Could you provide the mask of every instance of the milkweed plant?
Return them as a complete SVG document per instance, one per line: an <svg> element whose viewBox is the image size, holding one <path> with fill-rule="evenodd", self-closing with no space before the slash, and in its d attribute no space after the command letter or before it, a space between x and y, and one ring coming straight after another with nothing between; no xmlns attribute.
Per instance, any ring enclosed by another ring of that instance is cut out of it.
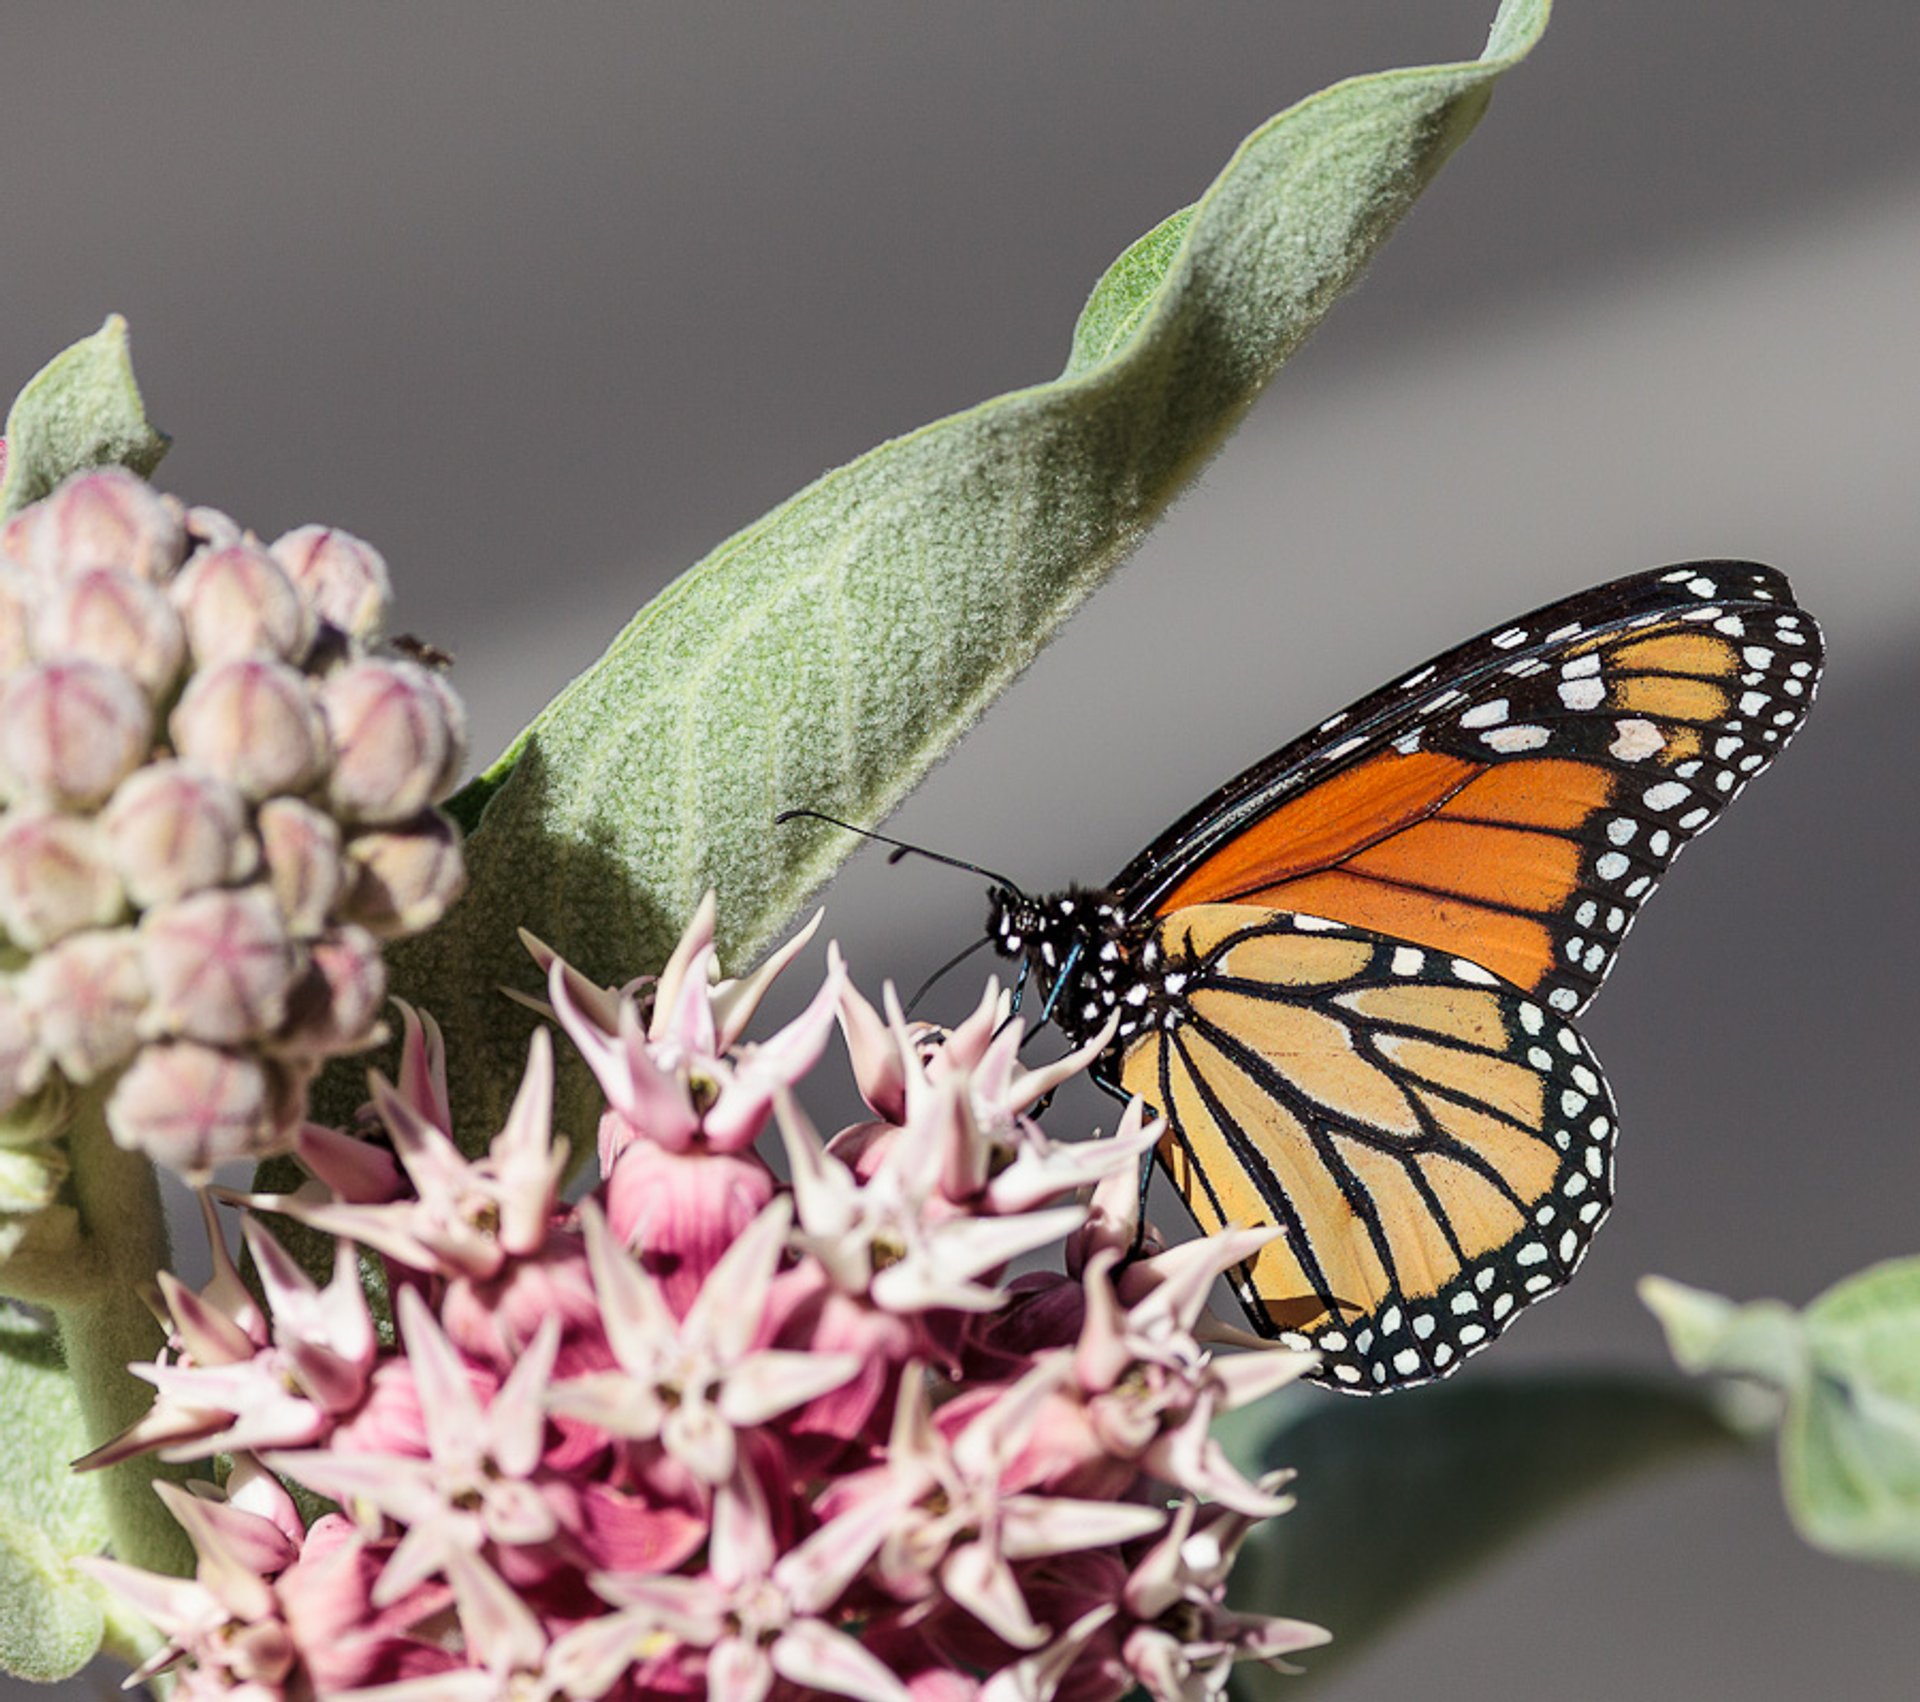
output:
<svg viewBox="0 0 1920 1702"><path fill-rule="evenodd" d="M390 572L373 544L323 524L264 540L227 513L148 484L166 441L147 421L118 319L49 363L8 415L0 529L0 1666L52 1681L104 1652L181 1697L376 1696L398 1702L684 1697L1026 1702L1206 1698L1357 1639L1444 1570L1448 1451L1519 1411L1568 1484L1729 1436L1727 1405L1687 1386L1459 1384L1417 1397L1434 1471L1423 1560L1368 1559L1348 1517L1380 1430L1361 1407L1301 1395L1311 1357L1250 1338L1212 1315L1214 1280L1275 1230L1184 1240L1141 1222L1141 1168L1161 1129L1137 1102L1100 1132L1041 1126L1043 1105L1105 1042L1049 1058L993 983L943 1023L915 1022L798 918L848 842L819 823L771 829L785 803L880 820L1137 540L1375 249L1546 27L1547 0L1505 0L1480 59L1349 80L1256 130L1200 198L1134 243L1094 287L1061 375L881 445L733 537L656 599L496 762L462 787L466 716L439 654L389 634ZM1683 1363L1775 1390L1794 1516L1831 1548L1920 1562L1920 1262L1875 1271L1802 1314L1650 1285ZM211 1276L175 1274L160 1178L195 1190ZM831 1134L808 1114L809 1080L831 1051L851 1065L865 1113ZM780 975L812 989L783 1027L756 1020ZM1480 1486L1502 1531L1541 1516Z"/></svg>

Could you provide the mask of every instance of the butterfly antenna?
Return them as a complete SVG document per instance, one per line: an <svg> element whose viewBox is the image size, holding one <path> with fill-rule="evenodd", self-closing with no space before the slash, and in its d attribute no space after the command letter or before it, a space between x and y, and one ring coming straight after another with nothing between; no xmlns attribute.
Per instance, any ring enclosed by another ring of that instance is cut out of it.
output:
<svg viewBox="0 0 1920 1702"><path fill-rule="evenodd" d="M982 866L894 838L870 829L863 828L810 808L796 808L781 811L774 819L776 826L801 818L814 819L894 848L888 863L895 863L905 856L911 854L977 875L1020 897L1025 897L1019 885L1003 875Z"/></svg>

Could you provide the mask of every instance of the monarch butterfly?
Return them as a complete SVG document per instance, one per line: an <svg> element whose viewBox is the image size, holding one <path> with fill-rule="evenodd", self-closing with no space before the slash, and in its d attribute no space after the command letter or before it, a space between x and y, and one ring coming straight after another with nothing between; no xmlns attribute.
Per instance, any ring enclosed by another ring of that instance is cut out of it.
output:
<svg viewBox="0 0 1920 1702"><path fill-rule="evenodd" d="M1118 1022L1093 1074L1109 1091L1142 1098L1168 1119L1158 1157L1202 1230L1273 1223L1286 1232L1229 1275L1254 1330L1321 1356L1317 1379L1349 1393L1385 1392L1447 1375L1573 1273L1611 1202L1615 1109L1598 1062L1570 1022L1594 996L1636 914L1676 855L1771 761L1804 720L1819 678L1821 635L1774 569L1721 560L1652 570L1556 602L1459 646L1358 702L1221 787L1145 849L1108 886L1031 899L997 877L990 889L989 941L1034 978L1061 1033L1077 1043Z"/></svg>

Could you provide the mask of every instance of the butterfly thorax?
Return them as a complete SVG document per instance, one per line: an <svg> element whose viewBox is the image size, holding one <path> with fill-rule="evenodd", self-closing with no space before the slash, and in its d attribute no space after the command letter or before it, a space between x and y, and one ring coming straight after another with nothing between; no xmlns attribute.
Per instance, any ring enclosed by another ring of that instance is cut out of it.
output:
<svg viewBox="0 0 1920 1702"><path fill-rule="evenodd" d="M989 937L1000 956L1023 960L1052 1021L1066 1039L1077 1044L1099 1032L1115 1012L1119 1013L1116 1044L1160 1023L1176 989L1163 985L1172 966L1164 961L1152 936L1152 921L1130 919L1114 892L1076 887L1036 899L1000 887L990 891Z"/></svg>

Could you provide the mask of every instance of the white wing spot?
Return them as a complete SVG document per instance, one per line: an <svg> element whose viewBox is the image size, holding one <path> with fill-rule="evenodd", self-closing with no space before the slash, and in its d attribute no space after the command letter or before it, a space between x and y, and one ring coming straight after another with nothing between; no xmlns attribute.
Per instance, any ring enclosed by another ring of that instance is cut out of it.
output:
<svg viewBox="0 0 1920 1702"><path fill-rule="evenodd" d="M1493 646L1500 649L1510 649L1526 641L1527 633L1524 628L1513 627L1496 634L1491 641Z"/></svg>
<svg viewBox="0 0 1920 1702"><path fill-rule="evenodd" d="M1642 795L1642 803L1651 810L1663 811L1671 808L1688 798L1689 791L1685 785L1672 781L1659 783L1647 789Z"/></svg>
<svg viewBox="0 0 1920 1702"><path fill-rule="evenodd" d="M1602 661L1599 653L1595 652L1573 658L1562 665L1561 672L1563 678L1573 679L1598 675L1601 671Z"/></svg>
<svg viewBox="0 0 1920 1702"><path fill-rule="evenodd" d="M1616 737L1609 749L1611 755L1620 760L1628 762L1638 761L1655 754L1663 748L1666 741L1657 726L1650 721L1638 718L1626 718L1615 723Z"/></svg>
<svg viewBox="0 0 1920 1702"><path fill-rule="evenodd" d="M1537 749L1549 743L1549 734L1546 728L1532 725L1521 724L1496 728L1481 735L1482 742L1494 750L1508 754Z"/></svg>
<svg viewBox="0 0 1920 1702"><path fill-rule="evenodd" d="M1393 973L1406 976L1418 975L1424 964L1425 958L1423 952L1411 946L1400 946L1395 948L1391 960L1391 968Z"/></svg>
<svg viewBox="0 0 1920 1702"><path fill-rule="evenodd" d="M1456 957L1451 961L1451 969L1456 978L1476 985L1497 985L1498 978L1479 965L1467 959Z"/></svg>
<svg viewBox="0 0 1920 1702"><path fill-rule="evenodd" d="M1499 725L1507 719L1510 708L1509 699L1502 698L1478 705L1462 714L1459 719L1459 725L1464 729L1477 729Z"/></svg>
<svg viewBox="0 0 1920 1702"><path fill-rule="evenodd" d="M1548 1002L1555 1009L1569 1011L1575 1008L1579 1002L1578 995L1573 989L1562 987L1550 993Z"/></svg>
<svg viewBox="0 0 1920 1702"><path fill-rule="evenodd" d="M1627 856L1619 851L1609 851L1601 855L1595 862L1595 873L1603 881L1617 880L1627 872L1631 865Z"/></svg>
<svg viewBox="0 0 1920 1702"><path fill-rule="evenodd" d="M1608 840L1616 846L1623 846L1631 842L1637 832L1638 823L1631 818L1617 817L1608 823L1606 831Z"/></svg>
<svg viewBox="0 0 1920 1702"><path fill-rule="evenodd" d="M1563 680L1558 689L1558 694L1562 702L1567 708L1577 711L1588 711L1598 708L1604 700L1605 690L1603 682L1597 678Z"/></svg>

